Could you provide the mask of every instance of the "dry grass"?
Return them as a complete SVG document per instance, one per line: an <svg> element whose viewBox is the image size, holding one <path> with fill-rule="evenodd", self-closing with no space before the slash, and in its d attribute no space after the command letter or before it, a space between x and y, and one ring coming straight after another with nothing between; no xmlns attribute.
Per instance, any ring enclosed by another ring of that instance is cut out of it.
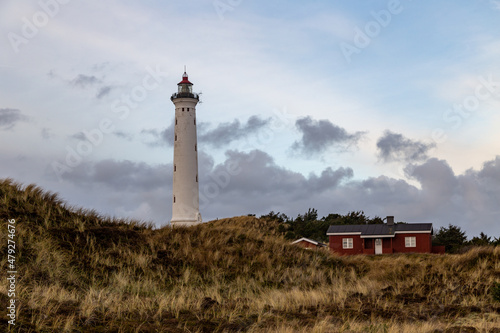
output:
<svg viewBox="0 0 500 333"><path fill-rule="evenodd" d="M459 332L469 327L469 332L500 332L500 304L491 298L491 288L500 278L500 248L477 248L461 255L399 255L338 257L323 251L310 251L291 245L279 236L277 223L251 217L239 217L216 221L187 229L154 229L144 223L106 218L94 212L66 207L54 194L46 193L34 186L23 188L9 180L0 181L0 217L5 231L7 219L17 219L17 257L19 276L18 287L20 304L18 321L14 332L229 332ZM8 299L6 287L3 283L0 287L0 299L3 307ZM0 232L1 253L6 253L6 232ZM7 317L1 317L0 330L7 331ZM6 256L2 256L2 267L6 267Z"/></svg>

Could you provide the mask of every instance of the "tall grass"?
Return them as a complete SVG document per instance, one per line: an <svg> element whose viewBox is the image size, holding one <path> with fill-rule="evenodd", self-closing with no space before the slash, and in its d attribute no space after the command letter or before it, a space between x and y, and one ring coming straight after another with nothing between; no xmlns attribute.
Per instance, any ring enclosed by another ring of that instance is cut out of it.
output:
<svg viewBox="0 0 500 333"><path fill-rule="evenodd" d="M148 223L104 217L95 212L66 206L57 196L32 185L24 187L8 179L0 182L0 217L5 231L7 218L17 220L17 257L19 276L18 287L20 303L18 323L13 331L34 332L74 331L79 332L137 331L180 332L246 331L254 332L428 332L455 327L473 327L481 332L500 327L500 304L492 297L500 275L500 248L478 248L461 255L404 255L339 257L324 251L310 251L291 245L279 236L277 222L245 216L215 221L191 228L172 229L167 227L155 230ZM6 268L6 232L0 232L1 266ZM3 306L8 299L5 284L0 284L0 298ZM0 330L8 330L6 319L1 318Z"/></svg>

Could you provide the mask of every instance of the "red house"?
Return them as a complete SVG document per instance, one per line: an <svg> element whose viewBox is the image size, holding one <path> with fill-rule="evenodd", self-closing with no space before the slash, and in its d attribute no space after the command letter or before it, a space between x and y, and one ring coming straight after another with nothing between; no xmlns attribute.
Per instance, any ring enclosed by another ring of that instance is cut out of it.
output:
<svg viewBox="0 0 500 333"><path fill-rule="evenodd" d="M432 247L432 238L433 230L432 223L410 223L394 224L394 216L387 216L387 224L340 225L331 225L326 233L329 238L330 251L343 255L360 254L412 253L444 253L444 247Z"/></svg>
<svg viewBox="0 0 500 333"><path fill-rule="evenodd" d="M306 238L303 237L291 243L292 244L296 244L302 247L309 249L316 249L324 247L327 245L320 242Z"/></svg>

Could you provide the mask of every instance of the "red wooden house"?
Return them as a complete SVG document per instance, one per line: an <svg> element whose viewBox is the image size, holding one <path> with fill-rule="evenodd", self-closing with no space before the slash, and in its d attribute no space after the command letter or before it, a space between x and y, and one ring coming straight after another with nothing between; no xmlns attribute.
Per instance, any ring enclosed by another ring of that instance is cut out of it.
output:
<svg viewBox="0 0 500 333"><path fill-rule="evenodd" d="M432 223L406 223L394 224L394 216L387 216L387 224L340 225L331 225L327 232L329 239L329 246L331 251L342 255L357 254L375 254L398 253L444 253L444 247L432 247L432 238L433 230Z"/></svg>
<svg viewBox="0 0 500 333"><path fill-rule="evenodd" d="M303 237L291 243L292 244L296 244L302 247L309 249L316 249L324 247L328 246L327 245L323 243L313 240Z"/></svg>

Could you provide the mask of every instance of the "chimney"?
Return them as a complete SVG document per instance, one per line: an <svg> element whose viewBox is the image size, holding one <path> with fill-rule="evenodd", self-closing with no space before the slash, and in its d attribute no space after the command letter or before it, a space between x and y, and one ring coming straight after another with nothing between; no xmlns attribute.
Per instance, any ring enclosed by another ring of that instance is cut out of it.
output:
<svg viewBox="0 0 500 333"><path fill-rule="evenodd" d="M389 226L393 226L394 224L394 216L387 216L386 221L387 219L387 225Z"/></svg>

